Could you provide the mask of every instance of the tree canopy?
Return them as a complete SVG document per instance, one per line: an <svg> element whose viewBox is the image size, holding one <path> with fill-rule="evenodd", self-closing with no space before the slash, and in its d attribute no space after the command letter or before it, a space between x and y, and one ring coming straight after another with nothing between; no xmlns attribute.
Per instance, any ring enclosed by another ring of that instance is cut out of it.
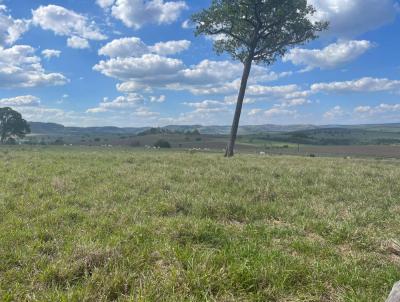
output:
<svg viewBox="0 0 400 302"><path fill-rule="evenodd" d="M203 11L192 16L192 20L196 25L195 35L205 34L204 35L214 36L214 48L218 54L225 52L229 53L234 60L239 60L244 64L244 68L234 117L232 125L230 140L226 150L226 156L233 156L241 112L251 68L253 62L270 65L285 54L289 48L317 38L317 33L327 28L328 22L312 22L310 18L315 13L315 9L304 0L212 0L211 6Z"/></svg>
<svg viewBox="0 0 400 302"><path fill-rule="evenodd" d="M227 52L234 58L244 63L250 56L254 62L272 64L279 56L283 56L291 46L297 45L318 38L316 33L327 28L328 22L313 22L309 19L315 12L313 6L307 4L307 0L213 0L209 8L192 16L192 20L196 25L196 35L201 34L215 36L214 47L217 53Z"/></svg>
<svg viewBox="0 0 400 302"><path fill-rule="evenodd" d="M14 110L8 107L0 108L0 142L5 143L11 140L15 140L17 138L24 138L26 134L30 134L30 129L29 125L26 120L23 119L21 114Z"/></svg>

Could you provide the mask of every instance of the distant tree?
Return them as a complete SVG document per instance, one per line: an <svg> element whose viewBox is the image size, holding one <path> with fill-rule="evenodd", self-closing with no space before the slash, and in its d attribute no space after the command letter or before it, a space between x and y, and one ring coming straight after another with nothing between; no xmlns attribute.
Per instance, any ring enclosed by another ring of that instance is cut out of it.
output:
<svg viewBox="0 0 400 302"><path fill-rule="evenodd" d="M315 13L315 9L304 0L212 0L211 6L203 11L192 16L192 20L196 25L196 35L202 34L215 36L214 48L218 54L225 52L229 53L233 59L241 61L244 67L235 113L231 130L230 140L227 147L225 156L229 157L233 156L238 127L249 76L251 71L252 63L264 63L268 65L274 63L276 59L284 55L291 46L304 43L317 38L316 33L327 28L328 22L311 22L310 17Z"/></svg>
<svg viewBox="0 0 400 302"><path fill-rule="evenodd" d="M0 142L3 143L11 142L15 142L17 138L24 138L26 134L30 134L30 129L29 125L26 120L23 119L20 113L8 107L0 108Z"/></svg>
<svg viewBox="0 0 400 302"><path fill-rule="evenodd" d="M55 145L64 145L65 143L62 137L58 138L52 143Z"/></svg>
<svg viewBox="0 0 400 302"><path fill-rule="evenodd" d="M157 141L154 145L154 147L161 148L171 148L171 145L168 141L161 139Z"/></svg>

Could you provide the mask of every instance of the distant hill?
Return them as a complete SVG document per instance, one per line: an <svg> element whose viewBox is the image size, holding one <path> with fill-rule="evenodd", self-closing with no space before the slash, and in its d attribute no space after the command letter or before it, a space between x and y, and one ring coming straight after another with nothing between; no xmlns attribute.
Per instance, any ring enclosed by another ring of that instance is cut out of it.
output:
<svg viewBox="0 0 400 302"><path fill-rule="evenodd" d="M29 122L31 129L32 134L51 135L73 135L96 134L136 134L144 131L150 129L149 127L132 128L104 127L66 127L60 124L52 123Z"/></svg>
<svg viewBox="0 0 400 302"><path fill-rule="evenodd" d="M323 129L337 129L349 129L361 131L365 131L393 133L400 133L400 123L395 124L382 124L360 125L311 125L307 124L303 125L275 125L271 124L259 125L244 125L239 128L239 135L247 135L267 133L283 133L319 130L320 134L324 134ZM32 134L43 135L61 135L66 136L71 135L100 134L118 134L122 135L126 134L134 135L155 129L150 127L129 127L125 128L113 127L66 127L60 124L52 123L30 122ZM192 132L197 129L201 134L212 135L226 135L230 133L230 126L213 126L191 125L170 125L159 128L161 132L173 132L180 133Z"/></svg>

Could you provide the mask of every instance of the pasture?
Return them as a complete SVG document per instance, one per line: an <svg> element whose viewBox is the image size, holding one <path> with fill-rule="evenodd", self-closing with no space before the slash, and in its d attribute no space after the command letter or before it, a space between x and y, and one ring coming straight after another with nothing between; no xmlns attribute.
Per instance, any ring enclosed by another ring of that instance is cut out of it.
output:
<svg viewBox="0 0 400 302"><path fill-rule="evenodd" d="M0 301L288 301L384 301L394 282L400 280L400 258L387 249L388 241L400 239L400 162L396 160L355 159L241 155L227 160L220 154L194 153L152 150L147 152L124 148L70 147L0 147Z"/></svg>

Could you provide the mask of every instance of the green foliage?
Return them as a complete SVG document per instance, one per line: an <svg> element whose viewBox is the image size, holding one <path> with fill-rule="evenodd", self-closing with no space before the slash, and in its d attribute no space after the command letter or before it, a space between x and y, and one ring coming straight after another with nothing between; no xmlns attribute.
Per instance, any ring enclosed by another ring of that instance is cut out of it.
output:
<svg viewBox="0 0 400 302"><path fill-rule="evenodd" d="M395 281L400 280L399 258L383 249L387 240L400 238L399 202L400 196L400 166L398 161L388 161L239 155L230 162L215 154L193 154L166 152L136 152L129 148L125 149L34 147L0 147L0 214L0 266L0 301L261 301L384 301Z"/></svg>
<svg viewBox="0 0 400 302"><path fill-rule="evenodd" d="M192 16L192 20L196 25L196 34L213 35L218 37L214 43L214 47L217 53L227 52L234 58L244 63L247 60L271 64L279 57L284 55L289 47L312 40L317 37L316 33L327 28L328 24L324 22L311 22L310 17L315 13L315 9L304 0L213 0L209 8Z"/></svg>
<svg viewBox="0 0 400 302"><path fill-rule="evenodd" d="M0 108L0 142L3 143L7 143L7 142L12 144L16 142L16 138L24 138L26 134L30 134L30 128L28 123L22 118L21 114L14 110L8 107Z"/></svg>
<svg viewBox="0 0 400 302"><path fill-rule="evenodd" d="M159 139L154 145L155 147L160 148L171 148L171 144L167 141L163 139Z"/></svg>

